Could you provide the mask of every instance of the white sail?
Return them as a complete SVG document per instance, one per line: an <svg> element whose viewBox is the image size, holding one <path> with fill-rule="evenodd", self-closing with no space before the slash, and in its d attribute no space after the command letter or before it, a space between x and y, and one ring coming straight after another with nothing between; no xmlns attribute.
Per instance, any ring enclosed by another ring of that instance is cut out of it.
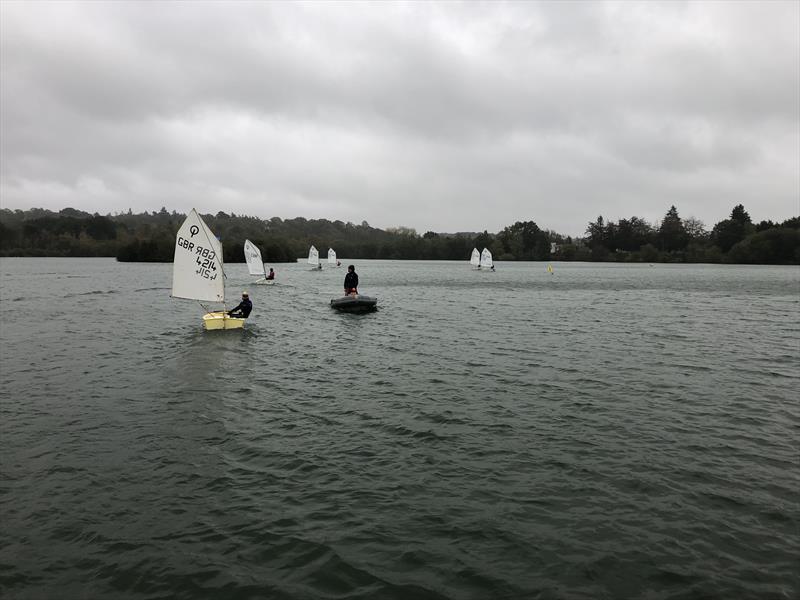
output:
<svg viewBox="0 0 800 600"><path fill-rule="evenodd" d="M319 254L317 249L312 245L309 250L308 263L315 266L319 264Z"/></svg>
<svg viewBox="0 0 800 600"><path fill-rule="evenodd" d="M328 253L328 264L332 265L336 265L337 263L337 259L336 252L331 248L329 248Z"/></svg>
<svg viewBox="0 0 800 600"><path fill-rule="evenodd" d="M476 249L478 248L474 248L471 255L470 264L475 267L480 266L481 253Z"/></svg>
<svg viewBox="0 0 800 600"><path fill-rule="evenodd" d="M486 248L484 248L480 256L480 266L489 268L493 266L492 253Z"/></svg>
<svg viewBox="0 0 800 600"><path fill-rule="evenodd" d="M265 269L259 248L253 244L253 243L246 239L244 246L244 253L250 275L266 275Z"/></svg>
<svg viewBox="0 0 800 600"><path fill-rule="evenodd" d="M172 293L173 297L206 301L225 302L222 245L193 208L177 233L174 259Z"/></svg>

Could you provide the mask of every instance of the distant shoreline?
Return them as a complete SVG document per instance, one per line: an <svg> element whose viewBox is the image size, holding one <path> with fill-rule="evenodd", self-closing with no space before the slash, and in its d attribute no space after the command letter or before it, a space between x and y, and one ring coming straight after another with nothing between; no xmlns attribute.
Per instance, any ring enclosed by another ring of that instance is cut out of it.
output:
<svg viewBox="0 0 800 600"><path fill-rule="evenodd" d="M381 229L372 227L365 220L360 224L322 219L264 219L221 212L202 216L221 241L226 263L244 262L243 245L246 238L259 248L265 263L290 263L307 254L310 246L335 249L338 255L353 259L428 260L468 261L473 248L488 248L498 262L533 261L686 264L800 264L800 217L793 217L780 223L765 221L754 224L742 205L736 205L728 218L716 223L709 232L703 223L691 217L682 220L675 206L670 207L660 224L650 224L637 216L608 222L602 216L587 224L585 237L571 237L540 228L535 221L518 221L496 233L440 233L429 231L421 235L412 229L404 227ZM15 210L4 208L0 210L0 256L37 257L114 257L121 262L171 262L175 251L175 234L186 216L163 208L158 212L135 214L99 215L68 208L55 212L43 209Z"/></svg>
<svg viewBox="0 0 800 600"><path fill-rule="evenodd" d="M763 267L776 266L791 266L800 267L800 263L766 263L700 262L675 261L669 262L651 261L650 263L643 261L618 261L566 260L553 259L549 260L529 260L495 261L495 265L532 263L541 264L597 264L620 265L674 265L741 266ZM159 264L170 265L174 261L122 261L113 256L71 256L49 255L8 255L0 254L0 260L8 258L79 259L113 260L119 262L134 264ZM448 259L384 258L349 257L342 260L349 261L365 261L412 262L436 262L462 264L469 266L468 260ZM291 265L298 264L299 260L279 262L275 261L264 263L270 265ZM225 258L225 264L246 264L244 260L229 260Z"/></svg>

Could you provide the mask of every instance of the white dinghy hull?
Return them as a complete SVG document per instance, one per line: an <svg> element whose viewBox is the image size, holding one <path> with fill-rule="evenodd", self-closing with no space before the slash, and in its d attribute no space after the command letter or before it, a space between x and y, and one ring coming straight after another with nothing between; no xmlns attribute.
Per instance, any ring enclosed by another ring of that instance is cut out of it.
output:
<svg viewBox="0 0 800 600"><path fill-rule="evenodd" d="M226 312L222 311L218 311L216 312L210 312L203 315L203 325L206 330L223 330L243 328L246 319L228 316Z"/></svg>

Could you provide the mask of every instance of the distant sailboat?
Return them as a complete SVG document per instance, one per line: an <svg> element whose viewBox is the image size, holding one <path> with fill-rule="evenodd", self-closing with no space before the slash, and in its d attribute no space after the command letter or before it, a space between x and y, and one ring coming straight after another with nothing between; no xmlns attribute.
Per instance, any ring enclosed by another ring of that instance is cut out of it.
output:
<svg viewBox="0 0 800 600"><path fill-rule="evenodd" d="M253 244L250 240L245 240L244 248L244 252L248 268L249 274L260 276L260 278L253 283L264 285L270 285L274 284L274 280L268 280L266 270L259 248Z"/></svg>
<svg viewBox="0 0 800 600"><path fill-rule="evenodd" d="M201 301L223 303L223 311L209 311L203 317L204 327L208 330L242 328L246 319L228 316L224 306L225 296L223 256L222 245L198 214L193 208L177 233L173 267L172 297Z"/></svg>
<svg viewBox="0 0 800 600"><path fill-rule="evenodd" d="M487 248L484 248L480 256L480 267L489 269L494 270L492 254Z"/></svg>
<svg viewBox="0 0 800 600"><path fill-rule="evenodd" d="M319 253L313 244L310 248L308 258L308 263L314 266L316 270L322 270L322 265L319 259Z"/></svg>
<svg viewBox="0 0 800 600"><path fill-rule="evenodd" d="M327 257L328 264L332 266L338 266L337 256L335 251L331 248L329 248Z"/></svg>
<svg viewBox="0 0 800 600"><path fill-rule="evenodd" d="M551 274L555 273L554 272L553 268L551 264L548 264L547 268L547 272Z"/></svg>
<svg viewBox="0 0 800 600"><path fill-rule="evenodd" d="M477 248L473 248L471 256L470 261L471 266L477 269L480 269L480 265L481 255Z"/></svg>

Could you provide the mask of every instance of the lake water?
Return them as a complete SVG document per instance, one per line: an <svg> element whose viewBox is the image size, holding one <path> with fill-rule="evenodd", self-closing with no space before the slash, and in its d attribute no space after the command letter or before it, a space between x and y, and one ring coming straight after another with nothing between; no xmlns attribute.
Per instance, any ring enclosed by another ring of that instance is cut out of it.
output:
<svg viewBox="0 0 800 600"><path fill-rule="evenodd" d="M229 296L248 290L256 307L244 331L202 332L198 303L170 299L171 264L120 264L108 259L5 259L0 260L0 595L6 598L173 598L582 599L797 598L800 521L799 489L800 268L678 265L555 264L550 276L542 263L499 263L497 273L471 271L467 263L356 261L362 293L379 296L379 312L363 315L336 314L327 304L342 288L344 268L312 272L303 264L277 265L277 286L251 286L244 265L227 265Z"/></svg>

